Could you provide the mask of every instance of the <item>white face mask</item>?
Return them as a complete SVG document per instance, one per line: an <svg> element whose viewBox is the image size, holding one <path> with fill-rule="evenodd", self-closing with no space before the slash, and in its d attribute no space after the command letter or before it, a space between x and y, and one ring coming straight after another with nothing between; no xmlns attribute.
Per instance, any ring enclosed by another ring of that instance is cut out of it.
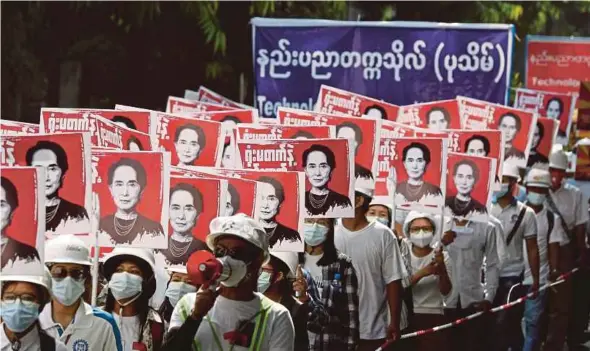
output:
<svg viewBox="0 0 590 351"><path fill-rule="evenodd" d="M124 299L132 297L137 296L142 292L142 285L143 281L142 277L137 275L124 272L114 273L111 278L108 284L108 287L112 294L115 299L119 302ZM131 303L127 302L126 304Z"/></svg>
<svg viewBox="0 0 590 351"><path fill-rule="evenodd" d="M70 306L77 302L80 297L81 297L85 290L85 280L79 281L73 279L73 278L69 276L65 278L57 280L54 278L52 278L52 284L51 288L53 297L61 304L65 306Z"/></svg>
<svg viewBox="0 0 590 351"><path fill-rule="evenodd" d="M168 298L172 306L175 307L179 300L185 295L189 293L193 293L197 291L197 289L195 286L182 282L170 282L165 294Z"/></svg>
<svg viewBox="0 0 590 351"><path fill-rule="evenodd" d="M247 272L247 264L240 260L235 259L229 256L225 256L219 259L222 263L224 267L224 273L227 269L227 273L230 275L226 279L221 281L221 285L228 287L234 287L238 286L245 277Z"/></svg>
<svg viewBox="0 0 590 351"><path fill-rule="evenodd" d="M426 231L420 230L418 233L410 234L410 241L415 245L421 248L427 247L431 243L434 236L433 232L431 231Z"/></svg>
<svg viewBox="0 0 590 351"><path fill-rule="evenodd" d="M381 217L375 216L367 216L367 221L371 222L376 221L386 226L388 226L389 225L388 220L389 219Z"/></svg>
<svg viewBox="0 0 590 351"><path fill-rule="evenodd" d="M528 194L527 192L527 201L531 204L537 206L542 205L546 199L546 195L544 194L537 193L533 192L529 192Z"/></svg>

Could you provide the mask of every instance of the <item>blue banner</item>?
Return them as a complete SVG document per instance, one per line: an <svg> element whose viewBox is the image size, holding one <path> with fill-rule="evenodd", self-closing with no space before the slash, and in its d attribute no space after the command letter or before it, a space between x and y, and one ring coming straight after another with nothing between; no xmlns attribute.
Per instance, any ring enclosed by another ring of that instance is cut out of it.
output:
<svg viewBox="0 0 590 351"><path fill-rule="evenodd" d="M460 95L502 104L507 102L510 79L514 26L502 24L450 24L415 22L355 22L318 20L253 18L252 22L253 30L253 55L255 82L255 105L262 117L272 117L279 106L312 110L320 87L324 84L365 95L399 105L454 98Z"/></svg>

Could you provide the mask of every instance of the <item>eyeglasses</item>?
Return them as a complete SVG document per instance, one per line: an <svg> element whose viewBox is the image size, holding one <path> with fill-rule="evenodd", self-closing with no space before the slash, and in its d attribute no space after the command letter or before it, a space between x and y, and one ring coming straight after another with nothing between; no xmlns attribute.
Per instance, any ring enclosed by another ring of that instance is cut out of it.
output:
<svg viewBox="0 0 590 351"><path fill-rule="evenodd" d="M431 232L435 230L434 229L432 226L424 226L422 227L413 227L409 229L409 232L412 234L416 234L420 232L421 231L427 232Z"/></svg>
<svg viewBox="0 0 590 351"><path fill-rule="evenodd" d="M329 220L325 219L315 219L308 218L304 219L304 221L305 224L309 224L311 225L317 223L318 225L322 225L328 227L328 228L331 227L331 223Z"/></svg>
<svg viewBox="0 0 590 351"><path fill-rule="evenodd" d="M34 295L25 293L25 294L18 295L10 293L6 293L2 298L2 302L8 304L13 304L18 300L20 300L24 305L28 305L37 304L37 297Z"/></svg>
<svg viewBox="0 0 590 351"><path fill-rule="evenodd" d="M60 267L54 267L51 271L51 277L57 280L62 280L68 276L72 277L73 280L80 281L86 279L89 274L87 270L85 269L75 269L67 270L66 268Z"/></svg>
<svg viewBox="0 0 590 351"><path fill-rule="evenodd" d="M220 258L225 256L229 256L235 259L240 260L245 262L249 262L259 254L256 251L247 247L241 247L237 249L229 248L225 247L221 245L216 245L214 252L215 257Z"/></svg>

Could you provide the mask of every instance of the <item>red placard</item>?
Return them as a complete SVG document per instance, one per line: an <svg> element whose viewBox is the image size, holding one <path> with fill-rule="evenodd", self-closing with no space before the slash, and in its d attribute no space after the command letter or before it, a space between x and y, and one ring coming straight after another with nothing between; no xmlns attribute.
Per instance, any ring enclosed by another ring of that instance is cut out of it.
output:
<svg viewBox="0 0 590 351"><path fill-rule="evenodd" d="M539 117L535 126L528 158L527 167L538 167L543 168L548 167L549 161L549 155L557 137L558 121L552 119Z"/></svg>
<svg viewBox="0 0 590 351"><path fill-rule="evenodd" d="M186 117L182 117L159 112L157 112L155 117L157 126L156 137L158 146L161 150L170 151L172 165L204 166L208 166L212 167L220 165L223 152L224 140L222 126L220 122L209 121Z"/></svg>
<svg viewBox="0 0 590 351"><path fill-rule="evenodd" d="M200 86L197 92L199 101L208 103L219 104L225 106L237 108L252 108L252 107L244 104L238 103L230 99L203 86Z"/></svg>
<svg viewBox="0 0 590 351"><path fill-rule="evenodd" d="M458 129L461 127L460 120L459 107L456 100L443 100L434 102L419 103L400 107L396 121L399 123L406 124L421 128L437 131L448 129Z"/></svg>
<svg viewBox="0 0 590 351"><path fill-rule="evenodd" d="M353 155L347 139L316 139L312 140L282 140L268 141L264 140L246 141L239 141L237 145L243 169L252 169L306 172L306 202L307 216L329 218L352 217L354 212L353 206L354 200L354 182ZM304 152L308 159L307 167L305 167Z"/></svg>
<svg viewBox="0 0 590 351"><path fill-rule="evenodd" d="M95 145L102 148L108 148L121 150L140 151L152 151L152 142L149 135L119 125L99 116L95 116L96 118L97 136Z"/></svg>
<svg viewBox="0 0 590 351"><path fill-rule="evenodd" d="M120 126L134 130L148 135L155 128L149 111L140 109L134 110L124 107L121 109L112 110L102 109L93 109L53 108L41 108L41 130L47 132L88 131L94 133L93 125L89 122L75 121L69 120L69 118L85 118L90 114L102 117L113 122Z"/></svg>
<svg viewBox="0 0 590 351"><path fill-rule="evenodd" d="M335 115L323 114L315 112L279 107L277 114L277 118L281 124L305 125L306 123L318 122L322 124L336 127L336 138L344 138L349 140L355 154L355 177L371 178L377 167L377 158L379 143L380 120L375 119L371 117L364 118L360 118L341 115Z"/></svg>
<svg viewBox="0 0 590 351"><path fill-rule="evenodd" d="M534 89L564 93L578 93L580 82L590 80L590 40L586 38L575 39L554 37L534 37L527 36L526 47L527 58L526 59L526 87L530 89Z"/></svg>
<svg viewBox="0 0 590 351"><path fill-rule="evenodd" d="M322 85L320 89L317 102L316 111L324 113L337 114L344 114L357 117L368 116L374 117L378 119L382 119L395 120L398 115L399 106L381 101L376 99L351 92L324 85Z"/></svg>
<svg viewBox="0 0 590 351"><path fill-rule="evenodd" d="M158 249L167 248L169 186L169 154L161 152L140 152L105 150L92 150L92 189L95 196L93 211L93 220L98 223L99 245L103 247L124 246L142 247Z"/></svg>
<svg viewBox="0 0 590 351"><path fill-rule="evenodd" d="M449 152L460 153L477 156L494 158L496 160L498 180L502 178L502 167L504 158L503 137L502 133L497 130L448 130L448 138Z"/></svg>
<svg viewBox="0 0 590 351"><path fill-rule="evenodd" d="M462 117L463 129L470 130L495 129L503 132L504 152L504 158L506 162L511 163L522 168L526 168L530 146L535 124L538 117L536 113L496 104L492 104L485 101L462 97L457 97L460 107Z"/></svg>
<svg viewBox="0 0 590 351"><path fill-rule="evenodd" d="M167 103L166 112L174 114L176 113L191 112L223 111L235 110L236 108L222 105L218 104L209 103L187 99L173 96L169 96Z"/></svg>
<svg viewBox="0 0 590 351"><path fill-rule="evenodd" d="M0 134L5 135L17 135L34 134L38 134L40 129L38 124L27 123L18 121L14 121L2 119L0 119Z"/></svg>
<svg viewBox="0 0 590 351"><path fill-rule="evenodd" d="M85 239L91 230L87 209L91 209L91 179L89 134L85 133L70 133L66 134L9 135L1 138L2 151L1 166L39 166L45 168L45 189L47 211L46 231L49 236L56 234L81 234ZM29 160L26 159L29 152Z"/></svg>
<svg viewBox="0 0 590 351"><path fill-rule="evenodd" d="M491 193L496 171L496 160L491 158L455 153L449 153L447 161L447 178L445 208L445 215L451 216L461 219L468 219L474 221L487 223L489 218L487 210L491 197Z"/></svg>
<svg viewBox="0 0 590 351"><path fill-rule="evenodd" d="M304 126L282 125L265 125L243 124L236 127L236 135L238 140L266 140L289 139L306 139L329 138L335 138L335 128L330 126Z"/></svg>
<svg viewBox="0 0 590 351"><path fill-rule="evenodd" d="M535 90L517 88L514 104L514 107L538 113L540 116L550 118L559 122L558 137L558 141L563 144L568 144L569 133L571 129L571 125L576 103L576 98L574 95L557 93Z"/></svg>

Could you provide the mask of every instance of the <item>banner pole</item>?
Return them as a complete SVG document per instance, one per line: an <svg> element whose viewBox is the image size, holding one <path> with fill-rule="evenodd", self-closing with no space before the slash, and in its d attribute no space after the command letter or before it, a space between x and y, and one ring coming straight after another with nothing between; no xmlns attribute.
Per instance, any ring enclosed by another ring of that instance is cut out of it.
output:
<svg viewBox="0 0 590 351"><path fill-rule="evenodd" d="M95 230L94 233L95 238L94 248L94 252L92 264L92 285L91 304L93 307L97 307L97 293L98 287L99 265L99 251L98 234L98 230Z"/></svg>

